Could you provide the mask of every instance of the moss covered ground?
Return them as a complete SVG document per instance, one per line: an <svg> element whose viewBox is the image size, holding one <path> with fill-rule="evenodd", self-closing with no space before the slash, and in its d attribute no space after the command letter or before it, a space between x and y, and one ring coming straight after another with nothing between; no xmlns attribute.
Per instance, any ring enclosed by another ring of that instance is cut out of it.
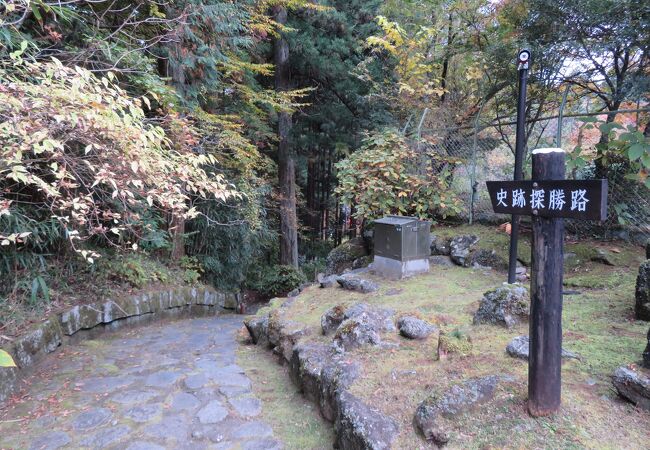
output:
<svg viewBox="0 0 650 450"><path fill-rule="evenodd" d="M610 375L617 366L639 362L649 323L633 320L635 274L643 257L643 249L622 243L580 242L567 242L566 251L577 255L566 263L566 283L575 293L565 296L563 319L564 348L580 354L580 359L563 362L563 403L561 411L551 418L533 419L526 412L527 384L527 362L509 357L504 349L513 337L528 333L528 324L523 324L511 330L489 325L472 326L472 318L483 292L504 282L505 274L490 270L433 267L431 273L400 281L388 281L373 277L382 287L372 294L355 293L336 288L321 289L315 286L307 289L282 314L287 318L304 323L314 330L308 339L326 340L320 333L320 317L325 310L336 305L349 305L360 301L395 309L397 314L415 314L436 324L444 331L451 332L457 329L471 337L472 349L468 356L436 361L436 339L425 341L407 341L396 334L385 336L385 340L398 343L399 347L389 350L373 347L356 350L351 355L364 363L363 375L352 387L352 391L395 419L400 425L401 431L394 448L426 448L430 445L417 436L412 425L413 414L419 402L430 394L467 378L492 374L503 375L511 381L501 383L495 401L455 420L450 448L648 448L650 436L650 415L619 399L611 386ZM436 230L451 235L469 232L481 236L480 247L507 253L508 236L495 228L475 226ZM591 260L598 248L606 252L614 266ZM531 250L525 238L520 248Z"/></svg>

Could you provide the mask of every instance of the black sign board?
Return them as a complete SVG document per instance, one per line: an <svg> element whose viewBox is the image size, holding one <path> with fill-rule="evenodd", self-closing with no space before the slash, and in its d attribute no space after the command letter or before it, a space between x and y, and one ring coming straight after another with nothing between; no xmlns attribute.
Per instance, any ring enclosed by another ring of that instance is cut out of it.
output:
<svg viewBox="0 0 650 450"><path fill-rule="evenodd" d="M578 180L508 181L486 181L494 212L499 213L521 215L534 215L542 217L570 218L575 219L604 221L607 216L607 180Z"/></svg>

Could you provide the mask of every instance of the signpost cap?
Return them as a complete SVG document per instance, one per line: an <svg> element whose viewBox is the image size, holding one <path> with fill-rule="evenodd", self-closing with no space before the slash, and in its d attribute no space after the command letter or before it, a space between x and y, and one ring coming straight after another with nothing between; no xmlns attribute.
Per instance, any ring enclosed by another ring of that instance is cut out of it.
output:
<svg viewBox="0 0 650 450"><path fill-rule="evenodd" d="M537 148L539 149L534 149L531 154L538 154L557 153L566 153L564 152L566 151L561 148Z"/></svg>

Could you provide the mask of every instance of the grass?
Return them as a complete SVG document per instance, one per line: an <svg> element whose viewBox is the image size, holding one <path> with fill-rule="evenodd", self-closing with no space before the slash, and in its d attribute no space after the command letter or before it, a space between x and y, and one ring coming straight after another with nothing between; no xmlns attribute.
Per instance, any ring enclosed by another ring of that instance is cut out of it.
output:
<svg viewBox="0 0 650 450"><path fill-rule="evenodd" d="M251 379L255 396L263 401L262 419L272 426L275 436L282 440L286 449L329 449L334 439L332 426L323 420L316 405L306 400L294 385L288 381L289 375L286 366L280 368L277 363L277 358L262 348L246 343L243 338L237 352L237 363L246 370L247 374Z"/></svg>
<svg viewBox="0 0 650 450"><path fill-rule="evenodd" d="M424 341L408 341L394 334L385 336L383 340L398 343L399 347L391 350L369 347L356 350L351 355L363 363L363 375L352 387L352 391L396 420L401 431L393 447L409 449L423 448L428 445L413 431L412 420L417 404L429 395L467 378L495 374L508 376L510 380L500 384L497 395L491 403L459 418L452 425L451 448L637 448L647 446L650 413L638 410L618 398L611 386L610 377L615 367L640 361L649 323L633 320L634 284L637 267L643 259L642 248L618 243L575 242L567 244L566 249L577 255L578 263L566 264L566 285L579 287L579 294L565 297L563 320L564 347L580 355L582 360L568 360L563 363L563 406L559 413L549 418L533 419L526 412L527 384L527 362L509 357L505 352L506 345L513 337L528 333L528 324L522 324L511 330L489 325L472 326L472 318L483 292L504 282L504 274L488 270L434 267L431 273L402 281L377 280L381 287L377 292L365 295L334 288L309 287L287 308L280 312L284 317L308 325L313 333L306 339L325 340L320 333L320 317L325 310L336 305L349 305L361 301L396 310L396 315L415 314L436 324L448 333L458 328L471 337L472 350L468 356L454 355L443 361L435 361L437 343L434 338ZM454 234L470 232L481 236L481 245L487 249L496 242L507 246L507 235L497 232L495 227L475 227L455 228ZM617 266L608 266L590 259L598 247L612 254Z"/></svg>

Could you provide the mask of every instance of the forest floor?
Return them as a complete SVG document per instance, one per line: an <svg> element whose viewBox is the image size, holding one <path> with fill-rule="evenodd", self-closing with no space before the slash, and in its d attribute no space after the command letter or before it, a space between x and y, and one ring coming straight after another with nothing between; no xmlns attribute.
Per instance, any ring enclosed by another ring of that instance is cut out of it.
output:
<svg viewBox="0 0 650 450"><path fill-rule="evenodd" d="M527 362L507 355L504 349L513 337L528 334L528 324L522 324L510 329L487 325L472 326L472 319L483 293L503 283L505 274L494 270L433 266L430 273L402 281L388 281L372 275L366 276L380 284L380 290L367 294L348 291L339 287L322 289L316 286L308 288L282 310L282 315L308 326L312 331L306 339L327 343L331 340L320 333L320 317L328 309L337 305L348 306L358 302L394 309L397 316L411 314L430 321L448 332L457 329L471 337L472 351L468 356L436 361L436 344L431 340L413 341L402 338L395 333L382 336L383 341L398 344L397 348L363 347L352 352L350 357L362 362L364 372L351 387L352 392L397 421L400 427L400 434L394 444L395 448L423 448L428 445L413 431L413 415L419 403L429 395L468 378L497 374L509 376L511 382L501 384L493 401L455 420L450 443L451 448L640 448L647 447L650 414L620 399L612 387L610 376L618 366L639 363L645 345L648 323L634 320L634 284L638 268L644 257L642 249L625 243L584 241L568 242L565 285L575 293L565 296L563 318L563 347L579 355L580 360L568 360L563 363L563 401L561 411L552 417L535 419L527 415ZM455 235L470 232L481 236L478 247L495 249L499 253L507 253L508 236L491 227L475 227L436 229L437 234ZM524 258L530 247L525 238L521 247Z"/></svg>

